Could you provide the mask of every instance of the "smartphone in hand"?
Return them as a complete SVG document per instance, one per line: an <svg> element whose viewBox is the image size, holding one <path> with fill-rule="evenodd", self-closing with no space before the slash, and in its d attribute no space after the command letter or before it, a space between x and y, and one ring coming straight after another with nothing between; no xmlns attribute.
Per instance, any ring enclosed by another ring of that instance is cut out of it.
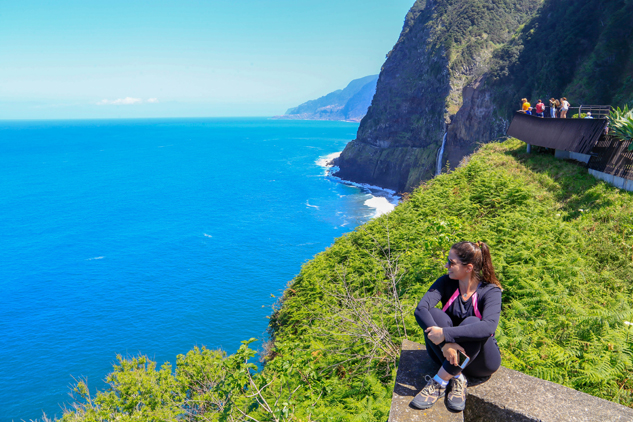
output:
<svg viewBox="0 0 633 422"><path fill-rule="evenodd" d="M464 354L464 353L459 350L458 351L458 364L460 367L460 368L464 369L469 362L470 358Z"/></svg>

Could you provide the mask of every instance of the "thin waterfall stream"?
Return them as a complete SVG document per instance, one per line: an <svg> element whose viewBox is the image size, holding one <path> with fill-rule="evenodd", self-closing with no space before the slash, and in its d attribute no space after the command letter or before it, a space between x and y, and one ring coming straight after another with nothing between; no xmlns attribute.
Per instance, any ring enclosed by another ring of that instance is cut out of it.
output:
<svg viewBox="0 0 633 422"><path fill-rule="evenodd" d="M442 142L441 146L438 152L437 161L436 176L440 175L441 173L442 168L442 164L441 160L443 155L447 136L447 132L445 132Z"/></svg>

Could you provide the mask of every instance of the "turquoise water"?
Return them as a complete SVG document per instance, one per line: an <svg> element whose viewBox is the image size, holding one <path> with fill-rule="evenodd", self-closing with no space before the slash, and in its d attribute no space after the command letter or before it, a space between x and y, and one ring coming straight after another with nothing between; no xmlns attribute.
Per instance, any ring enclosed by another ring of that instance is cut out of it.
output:
<svg viewBox="0 0 633 422"><path fill-rule="evenodd" d="M100 388L117 355L147 354L161 364L199 344L234 352L242 341L251 337L263 338L272 304L304 263L338 237L375 215L377 198L369 191L345 185L327 177L319 159L341 150L354 136L359 125L341 122L280 121L263 119L157 119L32 122L0 122L0 338L0 422L61 415L60 406L69 401L68 390L74 378L87 377L91 388Z"/></svg>

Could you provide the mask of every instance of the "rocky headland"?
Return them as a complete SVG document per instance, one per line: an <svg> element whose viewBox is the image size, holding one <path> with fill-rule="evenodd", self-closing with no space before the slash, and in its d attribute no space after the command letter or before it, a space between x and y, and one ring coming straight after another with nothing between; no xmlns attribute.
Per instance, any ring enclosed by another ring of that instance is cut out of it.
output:
<svg viewBox="0 0 633 422"><path fill-rule="evenodd" d="M360 122L367 112L375 92L378 75L372 75L365 77L353 80L343 89L337 90L317 99L308 101L296 107L287 110L285 114L281 116L275 116L276 119L309 120L330 120Z"/></svg>

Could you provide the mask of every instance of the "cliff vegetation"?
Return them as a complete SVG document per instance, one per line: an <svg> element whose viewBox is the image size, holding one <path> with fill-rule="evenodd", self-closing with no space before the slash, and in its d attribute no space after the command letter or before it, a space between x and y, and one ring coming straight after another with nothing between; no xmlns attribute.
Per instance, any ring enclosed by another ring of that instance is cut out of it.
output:
<svg viewBox="0 0 633 422"><path fill-rule="evenodd" d="M633 35L633 0L615 0L599 1L589 0L557 1L547 0L541 9L510 41L495 52L492 66L486 86L496 90L495 97L500 110L508 116L515 108L522 96L534 99L566 96L573 105L588 104L600 104L623 105L633 101L633 48L630 40Z"/></svg>
<svg viewBox="0 0 633 422"><path fill-rule="evenodd" d="M633 52L630 41L633 36L633 2L629 0L434 0L417 0L407 15L400 38L388 56L381 72L373 102L361 124L356 139L349 143L338 162L341 178L408 192L435 175L437 166L454 168L480 144L504 136L513 111L517 109L520 99L526 97L532 100L567 97L573 106L592 104L623 105L633 99ZM443 142L445 146L442 156L437 155Z"/></svg>
<svg viewBox="0 0 633 422"><path fill-rule="evenodd" d="M299 275L290 283L270 321L271 342L266 344L263 370L248 361L255 353L246 341L234 355L197 348L177 358L175 371L168 363L159 368L147 358L121 359L107 379L111 388L91 397L84 382L77 385L75 408L64 415L65 421L140 420L166 419L228 421L383 421L387 420L400 344L403 338L423 342L423 333L414 320L413 309L430 284L443 273L449 246L463 239L484 241L490 245L497 274L504 288L502 317L496 334L505 366L629 406L633 406L633 327L624 323L633 319L633 195L593 179L584 168L556 160L550 154L526 154L524 144L516 140L484 145L462 167L423 184L392 212L355 229L304 265Z"/></svg>

